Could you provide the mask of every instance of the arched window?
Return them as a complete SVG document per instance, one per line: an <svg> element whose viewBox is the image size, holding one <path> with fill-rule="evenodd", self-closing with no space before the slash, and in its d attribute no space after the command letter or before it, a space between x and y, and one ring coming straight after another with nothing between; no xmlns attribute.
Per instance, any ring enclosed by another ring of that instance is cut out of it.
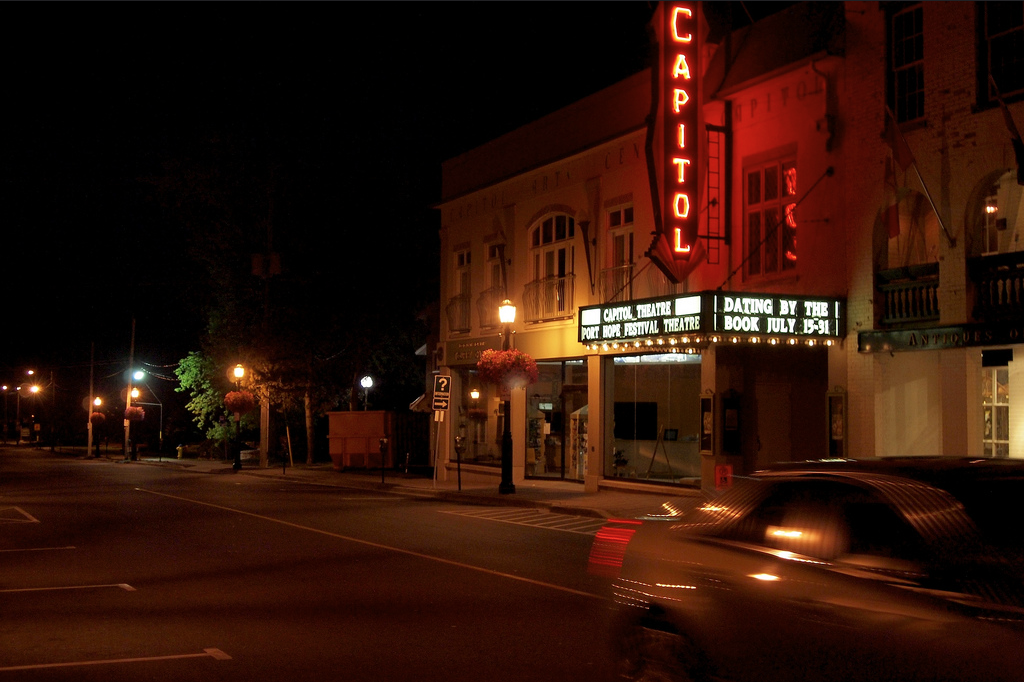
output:
<svg viewBox="0 0 1024 682"><path fill-rule="evenodd" d="M1024 240L1021 235L1024 230L1024 188L1017 183L1016 168L1003 172L997 171L984 178L972 195L967 216L968 256L1005 254L1024 250Z"/></svg>
<svg viewBox="0 0 1024 682"><path fill-rule="evenodd" d="M527 286L524 297L526 321L537 321L562 318L573 314L574 286L574 251L575 221L573 217L563 213L554 213L542 216L529 231L532 281Z"/></svg>

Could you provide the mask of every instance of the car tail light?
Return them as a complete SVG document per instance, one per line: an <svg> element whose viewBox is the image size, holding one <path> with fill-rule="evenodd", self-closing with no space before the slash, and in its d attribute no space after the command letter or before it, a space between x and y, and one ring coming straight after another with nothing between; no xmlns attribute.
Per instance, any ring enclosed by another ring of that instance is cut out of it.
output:
<svg viewBox="0 0 1024 682"><path fill-rule="evenodd" d="M588 573L606 577L618 577L622 566L627 546L643 521L613 519L598 531L589 556Z"/></svg>

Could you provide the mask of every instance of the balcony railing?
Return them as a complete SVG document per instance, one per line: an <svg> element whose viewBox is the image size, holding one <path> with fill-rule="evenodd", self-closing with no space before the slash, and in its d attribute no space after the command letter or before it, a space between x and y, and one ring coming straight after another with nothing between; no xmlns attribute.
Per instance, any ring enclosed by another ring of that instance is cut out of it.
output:
<svg viewBox="0 0 1024 682"><path fill-rule="evenodd" d="M481 327L496 327L501 324L499 318L498 309L505 298L504 291L501 287L494 287L483 291L477 299L477 312Z"/></svg>
<svg viewBox="0 0 1024 682"><path fill-rule="evenodd" d="M450 299L446 307L446 312L448 320L448 324L450 332L469 332L471 329L471 321L470 317L471 305L470 295L466 294L460 294Z"/></svg>
<svg viewBox="0 0 1024 682"><path fill-rule="evenodd" d="M574 301L575 278L572 274L561 277L551 277L529 283L525 286L523 295L524 321L529 322L538 322L565 318L573 316L575 312Z"/></svg>
<svg viewBox="0 0 1024 682"><path fill-rule="evenodd" d="M601 300L606 303L622 301L628 301L633 299L633 279L634 265L628 264L601 270L599 283Z"/></svg>
<svg viewBox="0 0 1024 682"><path fill-rule="evenodd" d="M1020 320L1024 315L1024 251L968 259L968 274L975 286L975 297L973 315L976 320L987 321Z"/></svg>
<svg viewBox="0 0 1024 682"><path fill-rule="evenodd" d="M886 325L916 324L939 321L940 313L938 290L939 278L939 263L934 263L924 264L882 271L877 274L877 287L883 299L883 306L881 324Z"/></svg>

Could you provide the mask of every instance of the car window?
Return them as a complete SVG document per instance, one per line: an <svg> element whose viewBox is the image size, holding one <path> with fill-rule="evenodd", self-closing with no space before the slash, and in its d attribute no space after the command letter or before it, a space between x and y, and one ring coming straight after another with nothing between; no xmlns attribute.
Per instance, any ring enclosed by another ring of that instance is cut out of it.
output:
<svg viewBox="0 0 1024 682"><path fill-rule="evenodd" d="M839 502L842 506L844 519L849 535L848 555L852 555L910 562L919 562L925 560L925 549L922 539L907 521L889 505L872 492L853 488Z"/></svg>
<svg viewBox="0 0 1024 682"><path fill-rule="evenodd" d="M776 482L767 497L740 520L726 529L719 536L776 550L792 552L828 561L845 552L849 543L848 533L842 518L841 510L834 502L834 483L811 480Z"/></svg>
<svg viewBox="0 0 1024 682"><path fill-rule="evenodd" d="M775 482L766 497L738 522L728 527L720 536L777 550L789 551L827 561L833 561L840 557L859 557L855 563L877 567L905 566L905 562L921 562L924 558L924 544L916 531L896 510L874 491L851 484L819 479Z"/></svg>

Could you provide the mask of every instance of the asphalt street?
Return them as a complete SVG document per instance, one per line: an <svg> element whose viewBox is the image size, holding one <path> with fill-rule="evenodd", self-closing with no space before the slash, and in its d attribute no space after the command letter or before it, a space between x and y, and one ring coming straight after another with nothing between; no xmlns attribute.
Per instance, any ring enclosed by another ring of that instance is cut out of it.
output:
<svg viewBox="0 0 1024 682"><path fill-rule="evenodd" d="M57 456L44 451L0 449L0 680L279 680L330 679L391 680L607 680L607 623L610 605L603 581L586 573L586 558L600 519L537 509L458 504L443 499L319 485L303 480L240 475L195 476L182 469Z"/></svg>

